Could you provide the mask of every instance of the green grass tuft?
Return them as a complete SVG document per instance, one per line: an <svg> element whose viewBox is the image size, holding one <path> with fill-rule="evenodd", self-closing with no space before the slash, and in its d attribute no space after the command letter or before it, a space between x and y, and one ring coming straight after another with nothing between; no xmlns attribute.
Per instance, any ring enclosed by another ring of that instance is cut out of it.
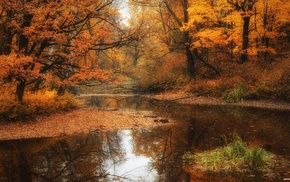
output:
<svg viewBox="0 0 290 182"><path fill-rule="evenodd" d="M245 86L243 85L241 85L236 88L232 90L224 96L224 100L230 103L236 103L242 101L242 100L245 95L247 90Z"/></svg>
<svg viewBox="0 0 290 182"><path fill-rule="evenodd" d="M184 154L183 158L186 163L191 165L193 168L198 169L202 171L219 172L231 172L236 171L241 172L241 171L257 169L266 170L271 167L272 162L274 157L274 155L260 148L254 147L256 148L249 148L246 143L241 140L238 136L234 134L233 137L233 142L228 144L224 147L213 150L200 153L196 154L188 153Z"/></svg>

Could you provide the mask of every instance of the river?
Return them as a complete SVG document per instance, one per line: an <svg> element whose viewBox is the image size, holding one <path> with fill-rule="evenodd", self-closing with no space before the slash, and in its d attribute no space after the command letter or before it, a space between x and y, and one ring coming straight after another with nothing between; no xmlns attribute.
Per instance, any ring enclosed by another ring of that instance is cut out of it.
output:
<svg viewBox="0 0 290 182"><path fill-rule="evenodd" d="M174 182L183 181L282 181L290 178L290 134L289 111L276 110L231 106L203 106L178 104L174 102L156 100L134 95L105 95L101 96L92 96L83 98L87 107L96 107L100 109L117 110L134 110L138 112L144 112L153 113L145 117L161 117L177 123L172 125L163 125L156 127L139 129L112 131L94 131L77 135L60 137L5 141L0 141L0 181L9 181L13 182L22 181L126 181L170 181ZM203 176L186 172L183 167L182 156L186 151L200 152L217 148L224 145L223 136L229 137L235 132L250 146L259 146L280 157L278 163L274 170L275 174L269 176L259 172L252 172L244 174L214 174Z"/></svg>

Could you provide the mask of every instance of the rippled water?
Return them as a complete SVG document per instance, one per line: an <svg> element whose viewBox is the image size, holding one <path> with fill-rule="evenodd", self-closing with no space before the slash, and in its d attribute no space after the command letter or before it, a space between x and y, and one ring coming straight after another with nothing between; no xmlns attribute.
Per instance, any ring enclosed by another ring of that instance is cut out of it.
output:
<svg viewBox="0 0 290 182"><path fill-rule="evenodd" d="M90 107L97 107L110 110L123 109L130 109L138 112L147 111L153 111L153 115L177 121L177 125L167 125L146 129L100 132L55 138L45 138L26 140L4 141L0 142L0 181L82 181L170 181L174 182L183 181L281 181L290 177L290 132L289 111L265 110L253 108L179 105L175 103L158 101L135 96L128 97L120 96L113 97L104 96L86 98L86 104ZM275 174L269 178L262 173L234 174L220 174L204 175L197 173L187 173L182 167L182 156L186 151L199 152L216 148L223 145L222 136L230 136L234 131L251 146L260 146L280 157L279 166L275 166Z"/></svg>

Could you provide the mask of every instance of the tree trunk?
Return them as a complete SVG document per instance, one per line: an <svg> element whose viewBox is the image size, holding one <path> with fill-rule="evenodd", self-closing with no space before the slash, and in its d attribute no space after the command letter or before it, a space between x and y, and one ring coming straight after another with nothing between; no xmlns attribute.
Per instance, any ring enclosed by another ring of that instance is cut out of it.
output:
<svg viewBox="0 0 290 182"><path fill-rule="evenodd" d="M134 47L134 53L133 62L133 66L136 67L138 62L139 56L139 51L137 45L137 43Z"/></svg>
<svg viewBox="0 0 290 182"><path fill-rule="evenodd" d="M187 62L188 71L191 77L195 78L196 77L195 62L195 61L192 51L191 51L189 46L186 46L185 49L186 50Z"/></svg>
<svg viewBox="0 0 290 182"><path fill-rule="evenodd" d="M194 56L190 48L191 40L191 38L189 34L189 32L188 30L184 32L185 43L185 47L187 59L188 70L191 77L196 78L195 60ZM187 24L189 20L188 10L189 4L188 5L188 0L183 0L183 7L184 23Z"/></svg>
<svg viewBox="0 0 290 182"><path fill-rule="evenodd" d="M21 153L19 156L19 162L20 178L20 182L32 182L32 175L30 170L30 166L26 156L24 155L26 154Z"/></svg>
<svg viewBox="0 0 290 182"><path fill-rule="evenodd" d="M23 97L26 84L26 82L24 81L19 81L19 82L16 87L16 93L18 101L21 102L23 101Z"/></svg>
<svg viewBox="0 0 290 182"><path fill-rule="evenodd" d="M58 90L57 95L61 96L62 95L65 93L67 86L65 85L61 85Z"/></svg>
<svg viewBox="0 0 290 182"><path fill-rule="evenodd" d="M242 46L241 63L244 63L248 61L248 55L247 51L249 39L249 29L250 17L248 16L243 18L243 34L242 38L243 42Z"/></svg>
<svg viewBox="0 0 290 182"><path fill-rule="evenodd" d="M184 38L185 50L187 58L187 61L188 71L191 77L195 78L196 77L195 60L192 51L190 50L191 38L188 31L184 31ZM168 2L167 1L163 1L169 12L171 14L178 25L180 27L184 26L183 25L182 21L181 21L172 9ZM183 0L183 20L184 24L187 24L189 19L188 12L187 10L189 5L188 4L188 0Z"/></svg>

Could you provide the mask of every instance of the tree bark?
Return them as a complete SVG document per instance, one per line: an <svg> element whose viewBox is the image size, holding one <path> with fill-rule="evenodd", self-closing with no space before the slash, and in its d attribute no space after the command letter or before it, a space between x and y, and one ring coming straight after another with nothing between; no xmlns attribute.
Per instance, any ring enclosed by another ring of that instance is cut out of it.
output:
<svg viewBox="0 0 290 182"><path fill-rule="evenodd" d="M190 75L192 78L196 78L196 72L195 65L195 61L192 51L190 50L190 46L188 46L186 45L185 47L187 59L187 63L188 71Z"/></svg>
<svg viewBox="0 0 290 182"><path fill-rule="evenodd" d="M184 32L185 43L185 47L187 59L188 70L191 77L196 78L195 60L194 56L190 48L191 40L191 38L189 34L189 32L188 30ZM188 10L187 12L188 6L188 0L183 0L183 9L184 23L187 24L189 20Z"/></svg>
<svg viewBox="0 0 290 182"><path fill-rule="evenodd" d="M0 26L0 31L5 35L1 37L2 40L0 42L1 42L0 49L0 55L9 55L11 53L12 43L13 34L12 33L12 28L6 25L8 24L5 23L1 23ZM7 17L8 21L11 21L12 17L12 10L8 10L10 11L7 11Z"/></svg>
<svg viewBox="0 0 290 182"><path fill-rule="evenodd" d="M248 61L248 55L247 51L249 39L249 29L250 17L248 16L243 18L243 33L242 38L243 42L242 46L241 63L244 63Z"/></svg>
<svg viewBox="0 0 290 182"><path fill-rule="evenodd" d="M21 82L20 80L16 87L16 91L17 99L19 102L23 102L24 91L25 89L26 84L25 80L21 80Z"/></svg>

